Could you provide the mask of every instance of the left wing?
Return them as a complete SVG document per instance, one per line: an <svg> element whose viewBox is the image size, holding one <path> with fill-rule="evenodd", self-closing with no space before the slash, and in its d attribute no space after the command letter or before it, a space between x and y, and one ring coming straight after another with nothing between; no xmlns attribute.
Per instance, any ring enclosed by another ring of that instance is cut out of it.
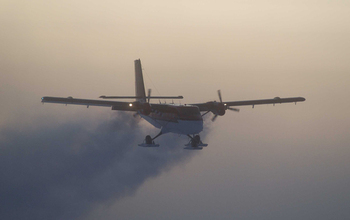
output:
<svg viewBox="0 0 350 220"><path fill-rule="evenodd" d="M54 103L63 104L84 105L88 107L93 106L112 107L113 110L132 111L137 111L142 108L141 107L141 103L137 102L128 102L108 101L101 100L81 99L77 99L70 97L66 98L58 97L42 97L40 102L47 103Z"/></svg>

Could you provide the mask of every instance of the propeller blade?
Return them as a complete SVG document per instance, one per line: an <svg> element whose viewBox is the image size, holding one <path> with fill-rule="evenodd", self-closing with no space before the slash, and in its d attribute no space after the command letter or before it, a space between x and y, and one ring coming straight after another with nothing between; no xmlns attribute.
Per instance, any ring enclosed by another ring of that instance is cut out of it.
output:
<svg viewBox="0 0 350 220"><path fill-rule="evenodd" d="M152 89L148 89L148 104L150 102L151 90Z"/></svg>
<svg viewBox="0 0 350 220"><path fill-rule="evenodd" d="M236 108L227 107L227 109L230 109L228 110L239 112L240 110Z"/></svg>
<svg viewBox="0 0 350 220"><path fill-rule="evenodd" d="M215 121L218 116L216 113L212 119L213 123Z"/></svg>
<svg viewBox="0 0 350 220"><path fill-rule="evenodd" d="M218 90L218 94L220 102L222 103L222 99L221 92L222 91Z"/></svg>

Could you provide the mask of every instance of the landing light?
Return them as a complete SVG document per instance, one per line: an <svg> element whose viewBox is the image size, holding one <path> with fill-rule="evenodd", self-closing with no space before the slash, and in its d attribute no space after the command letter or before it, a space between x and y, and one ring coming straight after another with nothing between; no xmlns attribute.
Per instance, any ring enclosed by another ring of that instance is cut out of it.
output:
<svg viewBox="0 0 350 220"><path fill-rule="evenodd" d="M131 103L128 105L131 107L134 105Z"/></svg>

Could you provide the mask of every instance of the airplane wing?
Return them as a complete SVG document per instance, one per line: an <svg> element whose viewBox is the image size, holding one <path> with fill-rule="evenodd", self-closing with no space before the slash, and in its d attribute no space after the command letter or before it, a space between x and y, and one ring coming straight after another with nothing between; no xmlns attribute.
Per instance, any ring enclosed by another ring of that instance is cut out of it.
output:
<svg viewBox="0 0 350 220"><path fill-rule="evenodd" d="M227 107L234 106L242 106L251 105L254 107L255 105L268 104L272 104L291 103L301 102L305 101L305 98L301 97L282 98L276 97L272 99L248 100L244 101L240 101L222 102L222 103L223 105ZM206 102L206 103L190 104L198 107L200 111L209 111L213 110L213 106L215 108L216 105L221 102Z"/></svg>
<svg viewBox="0 0 350 220"><path fill-rule="evenodd" d="M140 103L130 102L109 101L100 100L82 99L78 99L70 97L66 98L58 97L42 97L40 102L47 103L53 103L64 104L69 105L67 104L80 105L84 105L88 107L93 106L112 107L112 110L133 111L138 111L140 108Z"/></svg>

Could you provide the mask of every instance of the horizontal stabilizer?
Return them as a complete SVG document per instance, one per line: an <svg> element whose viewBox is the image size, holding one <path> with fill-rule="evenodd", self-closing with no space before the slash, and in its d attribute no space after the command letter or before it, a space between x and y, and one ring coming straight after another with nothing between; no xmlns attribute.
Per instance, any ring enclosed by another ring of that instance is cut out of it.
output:
<svg viewBox="0 0 350 220"><path fill-rule="evenodd" d="M107 99L136 99L134 98L138 99L143 97L137 96L101 96L98 98ZM183 99L183 96L151 96L149 97L146 98L153 99Z"/></svg>

